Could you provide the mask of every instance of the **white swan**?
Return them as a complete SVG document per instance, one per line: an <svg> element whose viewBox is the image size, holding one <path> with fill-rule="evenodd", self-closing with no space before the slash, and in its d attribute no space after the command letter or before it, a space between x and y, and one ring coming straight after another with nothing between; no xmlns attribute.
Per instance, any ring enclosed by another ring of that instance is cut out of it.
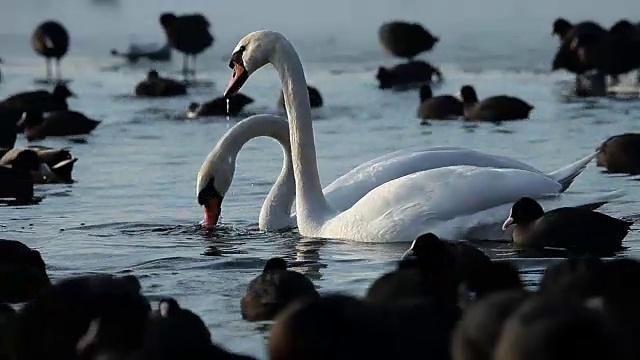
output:
<svg viewBox="0 0 640 360"><path fill-rule="evenodd" d="M454 166L422 171L387 182L373 189L343 213L332 209L323 195L317 168L309 101L302 64L293 46L282 34L271 31L258 31L245 36L235 48L230 63L234 73L225 92L225 96L237 93L252 73L268 63L273 64L281 78L289 124L294 176L296 184L296 204L298 228L302 236L342 239L372 242L413 241L417 236L426 232L433 232L440 237L453 240L464 238L474 230L492 225L500 226L512 203L524 196L540 199L551 197L557 200L561 187L559 183L542 175L525 170L485 168L470 166ZM213 183L198 184L199 202L206 207L211 198ZM620 193L603 194L599 199L618 197Z"/></svg>
<svg viewBox="0 0 640 360"><path fill-rule="evenodd" d="M542 174L560 183L564 192L597 154L595 153L550 173L545 174L529 165L513 159L458 147L433 147L419 150L402 150L389 153L363 163L335 180L322 190L331 207L339 211L348 209L367 193L383 183L420 171L447 166L460 165L470 165L484 167L507 168L520 169ZM295 215L291 215L291 210L295 196L295 182L293 172L289 139L289 124L283 117L271 115L255 115L240 121L225 133L207 157L198 174L198 183L203 185L213 180L213 185L220 197L224 198L233 180L237 155L244 144L256 137L264 136L274 138L282 146L285 157L281 173L264 201L259 218L259 229L264 230L281 230L297 226Z"/></svg>

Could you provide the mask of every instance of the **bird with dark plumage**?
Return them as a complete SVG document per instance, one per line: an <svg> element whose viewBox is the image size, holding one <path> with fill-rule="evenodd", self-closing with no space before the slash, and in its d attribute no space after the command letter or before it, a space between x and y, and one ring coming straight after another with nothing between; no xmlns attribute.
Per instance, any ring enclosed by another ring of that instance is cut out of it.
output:
<svg viewBox="0 0 640 360"><path fill-rule="evenodd" d="M618 135L612 136L602 143L598 148L599 151L596 157L597 167L605 167L608 172L613 173L624 173L634 175L640 174L640 134L636 133L625 133Z"/></svg>
<svg viewBox="0 0 640 360"><path fill-rule="evenodd" d="M70 97L77 97L66 85L60 84L55 86L52 92L44 90L38 90L18 93L0 101L0 108L15 111L22 113L26 111L32 111L47 112L64 110L68 109L67 99Z"/></svg>
<svg viewBox="0 0 640 360"><path fill-rule="evenodd" d="M191 72L195 78L196 71L195 67L196 61L196 56L204 51L213 44L214 38L209 30L210 24L204 15L200 14L188 14L177 16L172 13L162 13L159 20L165 32L168 41L172 48L184 54L183 65L183 72L185 76ZM188 63L188 57L191 56L193 68L189 70Z"/></svg>
<svg viewBox="0 0 640 360"><path fill-rule="evenodd" d="M559 18L554 21L553 26L552 34L558 37L560 44L552 62L552 71L563 69L575 74L580 75L592 69L592 66L581 61L578 56L578 53L570 47L574 39L584 34L589 34L593 36L601 36L607 31L597 23L590 21L586 21L580 22L575 25L563 18ZM580 80L576 77L576 81Z"/></svg>
<svg viewBox="0 0 640 360"><path fill-rule="evenodd" d="M245 360L254 358L231 353L213 343L211 339L211 335L206 325L198 315L187 309L181 307L174 298L162 298L159 303L157 309L151 312L143 346L141 350L142 356L138 359L172 360L185 359L201 360L208 359L228 359Z"/></svg>
<svg viewBox="0 0 640 360"><path fill-rule="evenodd" d="M78 159L72 156L68 149L57 149L41 146L33 146L25 148L0 149L0 166L5 166L28 171L32 174L33 179L35 183L74 183L72 176L73 166Z"/></svg>
<svg viewBox="0 0 640 360"><path fill-rule="evenodd" d="M620 20L613 25L608 31L604 31L602 34L594 33L582 33L575 36L572 40L570 46L571 50L577 53L578 59L584 66L592 68L603 74L611 76L613 84L617 84L619 75L625 74L640 67L640 53L638 49L640 46L640 38L636 32L636 28L627 20Z"/></svg>
<svg viewBox="0 0 640 360"><path fill-rule="evenodd" d="M241 311L243 319L250 321L256 321L271 320L290 304L297 300L317 298L318 294L313 283L305 275L287 269L286 261L282 258L276 257L268 260L264 267L263 272L249 283L247 290L241 301Z"/></svg>
<svg viewBox="0 0 640 360"><path fill-rule="evenodd" d="M602 253L609 254L622 249L622 241L628 233L633 222L622 220L582 207L566 207L558 208L545 212L541 205L535 200L524 196L512 206L509 216L503 224L503 231L515 224L513 235L513 243L519 246L538 249L547 247L562 248L577 252Z"/></svg>
<svg viewBox="0 0 640 360"><path fill-rule="evenodd" d="M463 106L461 101L453 95L444 95L434 96L431 87L425 84L420 87L420 103L417 110L417 117L423 120L433 119L434 120L445 120L458 118L463 115ZM421 123L426 123L426 120Z"/></svg>
<svg viewBox="0 0 640 360"><path fill-rule="evenodd" d="M511 96L503 95L491 96L479 102L475 89L469 85L464 85L459 92L462 99L464 112L464 117L466 120L487 121L503 121L527 119L531 111L534 107L521 99Z"/></svg>
<svg viewBox="0 0 640 360"><path fill-rule="evenodd" d="M135 95L141 97L166 97L186 95L187 93L187 88L185 84L181 82L168 78L161 77L156 70L150 70L147 75L146 79L137 84L135 90Z"/></svg>
<svg viewBox="0 0 640 360"><path fill-rule="evenodd" d="M226 115L233 116L238 115L246 105L253 103L254 99L241 93L238 93L226 98L224 97L218 97L212 100L202 103L193 102L188 106L187 116L190 118L194 118L200 116L222 116Z"/></svg>
<svg viewBox="0 0 640 360"><path fill-rule="evenodd" d="M41 23L37 26L32 35L31 42L33 50L38 54L46 58L46 66L47 80L52 80L51 65L51 59L55 59L56 63L56 77L59 82L61 80L60 59L65 56L69 48L69 34L63 25L57 21L49 20Z"/></svg>
<svg viewBox="0 0 640 360"><path fill-rule="evenodd" d="M91 119L79 112L75 111L64 110L53 112L46 117L43 117L42 112L34 111L28 111L24 113L22 118L17 125L24 128L24 133L29 141L43 139L48 136L67 136L88 134L96 128L102 122L100 121Z"/></svg>
<svg viewBox="0 0 640 360"><path fill-rule="evenodd" d="M379 67L375 78L378 80L380 89L395 89L400 90L412 88L426 84L431 84L435 82L439 83L443 81L443 76L439 69L432 65L424 61L417 60L399 64L390 68Z"/></svg>
<svg viewBox="0 0 640 360"><path fill-rule="evenodd" d="M398 21L393 22L385 23L378 29L378 38L381 45L385 51L394 56L404 58L411 60L420 53L431 50L440 39L433 35L419 23L413 23Z"/></svg>
<svg viewBox="0 0 640 360"><path fill-rule="evenodd" d="M307 85L308 94L309 98L310 106L312 108L318 108L323 106L323 99L318 89L310 85ZM282 90L279 97L277 101L277 108L281 110L286 110L284 102L284 96Z"/></svg>

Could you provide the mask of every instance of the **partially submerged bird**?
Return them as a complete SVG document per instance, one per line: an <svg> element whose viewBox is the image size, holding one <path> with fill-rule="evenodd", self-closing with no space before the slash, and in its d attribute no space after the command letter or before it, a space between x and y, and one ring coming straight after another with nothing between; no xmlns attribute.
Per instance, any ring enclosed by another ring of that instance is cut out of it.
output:
<svg viewBox="0 0 640 360"><path fill-rule="evenodd" d="M18 93L8 97L0 102L0 108L8 110L13 110L21 112L30 111L48 112L68 109L67 99L76 96L66 85L60 84L55 86L52 92L45 90L38 90Z"/></svg>
<svg viewBox="0 0 640 360"><path fill-rule="evenodd" d="M241 311L243 319L250 321L254 321L271 320L290 304L297 300L317 298L318 294L313 283L304 275L294 271L287 269L286 261L282 258L276 257L268 260L261 274L252 280L249 284L246 292L241 301Z"/></svg>
<svg viewBox="0 0 640 360"><path fill-rule="evenodd" d="M47 80L52 80L51 63L51 59L55 59L56 63L56 77L59 82L61 80L60 59L65 56L69 48L69 34L63 25L57 21L49 20L41 23L37 26L32 35L31 41L33 50L38 54L46 58L46 66Z"/></svg>
<svg viewBox="0 0 640 360"><path fill-rule="evenodd" d="M187 94L187 88L185 84L181 82L168 78L164 78L159 75L157 71L153 70L150 70L147 75L146 79L137 84L135 90L135 95L142 97L165 97L185 95Z"/></svg>
<svg viewBox="0 0 640 360"><path fill-rule="evenodd" d="M440 39L433 35L419 23L413 23L398 21L393 21L382 25L378 31L378 38L381 45L385 51L391 55L411 60L420 53L431 50Z"/></svg>
<svg viewBox="0 0 640 360"><path fill-rule="evenodd" d="M153 61L160 61L165 62L171 60L171 47L168 43L161 46L150 46L155 44L140 44L142 45L131 44L125 52L121 52L116 49L111 49L111 55L126 59L130 63L137 63L141 59L147 59Z"/></svg>
<svg viewBox="0 0 640 360"><path fill-rule="evenodd" d="M463 115L463 106L461 101L453 95L444 95L434 96L431 87L425 84L420 87L420 103L417 110L417 114L418 118L425 120L431 119L440 120L454 119Z"/></svg>
<svg viewBox="0 0 640 360"><path fill-rule="evenodd" d="M411 61L411 62L399 64L391 68L379 67L375 78L378 80L380 89L389 89L393 88L400 89L406 89L434 82L435 75L435 82L440 83L443 79L442 73L435 66L423 61Z"/></svg>
<svg viewBox="0 0 640 360"><path fill-rule="evenodd" d="M323 106L323 99L318 89L310 85L307 85L308 94L309 96L309 100L311 108L318 108ZM286 108L284 102L284 96L282 90L277 101L277 108L281 110L285 110Z"/></svg>
<svg viewBox="0 0 640 360"><path fill-rule="evenodd" d="M582 207L566 207L558 208L545 212L541 205L535 200L524 196L512 206L509 216L503 224L503 231L515 224L513 235L513 240L516 245L529 248L543 248L547 247L560 248L582 252L609 253L622 249L622 241L629 231L633 222L622 220Z"/></svg>
<svg viewBox="0 0 640 360"><path fill-rule="evenodd" d="M25 148L15 148L6 150L0 149L0 165L28 171L32 174L35 183L73 183L72 173L74 165L78 159L72 156L68 149L57 149L41 146L33 146Z"/></svg>
<svg viewBox="0 0 640 360"><path fill-rule="evenodd" d="M597 166L601 167L605 167L608 172L613 173L624 173L634 175L640 174L640 134L634 133L626 133L613 136L604 141L598 148L599 151L596 158Z"/></svg>
<svg viewBox="0 0 640 360"><path fill-rule="evenodd" d="M464 118L468 120L487 121L502 121L527 119L531 111L534 107L521 99L512 96L502 95L492 96L479 101L475 89L469 85L464 85L459 92L462 99L464 110Z"/></svg>
<svg viewBox="0 0 640 360"><path fill-rule="evenodd" d="M102 121L90 119L83 114L76 111L65 110L63 111L56 111L51 113L45 118L41 112L35 111L26 111L17 125L24 127L24 133L29 141L43 139L49 136L62 136L83 135L88 134L96 128Z"/></svg>
<svg viewBox="0 0 640 360"><path fill-rule="evenodd" d="M195 77L195 71L196 56L203 52L213 44L214 38L209 31L210 23L203 14L188 14L177 16L172 13L162 13L159 19L167 37L168 43L175 49L184 54L183 69L183 74L192 73ZM188 56L192 57L192 68L189 70L188 61Z"/></svg>
<svg viewBox="0 0 640 360"><path fill-rule="evenodd" d="M189 118L194 118L200 116L222 116L227 115L234 116L241 112L244 107L254 102L252 98L241 93L237 93L227 98L221 97L216 98L207 102L201 103L193 102L189 105L187 114Z"/></svg>

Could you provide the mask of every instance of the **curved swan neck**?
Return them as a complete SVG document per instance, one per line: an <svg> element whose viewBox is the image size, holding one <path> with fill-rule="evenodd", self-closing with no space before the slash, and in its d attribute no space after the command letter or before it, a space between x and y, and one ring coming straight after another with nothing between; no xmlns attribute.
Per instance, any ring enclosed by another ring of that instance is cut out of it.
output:
<svg viewBox="0 0 640 360"><path fill-rule="evenodd" d="M289 143L288 124L284 118L273 115L255 115L239 122L232 128L219 140L218 144L214 150L218 149L218 151L223 150L234 158L245 144L254 138L264 136L270 137L278 141L287 150L290 145Z"/></svg>
<svg viewBox="0 0 640 360"><path fill-rule="evenodd" d="M323 194L318 171L313 130L312 126L310 105L304 72L299 56L291 44L287 41L281 41L271 60L271 62L278 72L282 83L285 106L289 120L290 134L290 140L296 186L296 209L299 218L325 213L330 209Z"/></svg>

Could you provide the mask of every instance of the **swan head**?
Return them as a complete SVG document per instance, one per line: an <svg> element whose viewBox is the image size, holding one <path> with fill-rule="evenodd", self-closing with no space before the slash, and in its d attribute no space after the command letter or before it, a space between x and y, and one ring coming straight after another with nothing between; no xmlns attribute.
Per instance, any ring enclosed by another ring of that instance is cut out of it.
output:
<svg viewBox="0 0 640 360"><path fill-rule="evenodd" d="M503 224L502 229L504 232L512 225L517 225L526 226L532 223L544 215L544 210L540 204L534 199L528 197L524 197L515 202L511 209L508 217Z"/></svg>
<svg viewBox="0 0 640 360"><path fill-rule="evenodd" d="M204 217L202 225L207 228L213 228L217 225L221 212L222 201L231 184L233 175L235 171L235 159L230 156L225 156L224 152L217 146L208 156L198 173L196 187L196 193L198 204L204 208Z"/></svg>
<svg viewBox="0 0 640 360"><path fill-rule="evenodd" d="M237 93L247 80L249 76L262 67L273 60L272 59L281 45L287 42L285 37L281 34L277 32L265 30L250 33L242 38L238 43L233 51L229 64L229 67L233 70L233 74L223 96L228 97Z"/></svg>

